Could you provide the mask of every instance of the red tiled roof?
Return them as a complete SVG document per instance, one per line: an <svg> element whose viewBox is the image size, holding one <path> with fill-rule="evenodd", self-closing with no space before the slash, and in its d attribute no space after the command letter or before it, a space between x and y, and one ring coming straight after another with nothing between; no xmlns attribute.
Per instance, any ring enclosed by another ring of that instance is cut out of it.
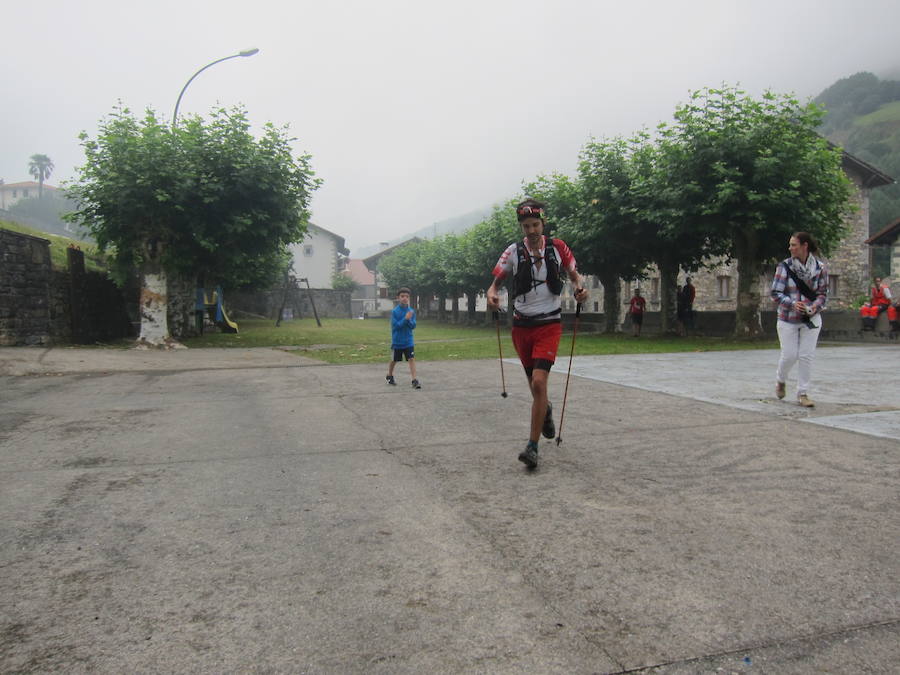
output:
<svg viewBox="0 0 900 675"><path fill-rule="evenodd" d="M367 269L362 259L349 259L345 272L357 283L364 286L370 286L375 284L374 274Z"/></svg>
<svg viewBox="0 0 900 675"><path fill-rule="evenodd" d="M33 181L26 181L24 182L12 183L8 183L0 184L0 188L15 188L19 189L32 188L38 188L40 183ZM43 187L48 189L57 190L58 188L49 184L45 182L43 185Z"/></svg>

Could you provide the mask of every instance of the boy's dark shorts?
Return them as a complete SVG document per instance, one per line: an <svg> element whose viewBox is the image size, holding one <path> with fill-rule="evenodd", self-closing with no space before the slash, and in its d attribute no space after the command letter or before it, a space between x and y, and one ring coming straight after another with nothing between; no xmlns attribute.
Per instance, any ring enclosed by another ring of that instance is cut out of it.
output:
<svg viewBox="0 0 900 675"><path fill-rule="evenodd" d="M414 347L409 347L407 348L397 349L393 349L393 361L398 362L403 361L404 355L407 361L415 357L414 351Z"/></svg>
<svg viewBox="0 0 900 675"><path fill-rule="evenodd" d="M632 323L636 325L641 325L643 320L643 314L641 313L635 313L631 314Z"/></svg>

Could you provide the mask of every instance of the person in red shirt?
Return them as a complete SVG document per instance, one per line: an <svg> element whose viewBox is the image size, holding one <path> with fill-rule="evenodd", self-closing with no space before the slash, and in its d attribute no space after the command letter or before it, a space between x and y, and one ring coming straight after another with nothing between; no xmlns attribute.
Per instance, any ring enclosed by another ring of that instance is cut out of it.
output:
<svg viewBox="0 0 900 675"><path fill-rule="evenodd" d="M512 334L513 342L527 377L532 396L530 432L528 444L518 457L530 470L538 465L538 441L542 433L547 439L555 436L555 426L547 393L549 373L556 357L561 334L561 294L563 278L568 276L575 289L574 296L577 302L584 303L588 296L571 250L562 240L544 236L546 206L537 200L527 199L516 207L517 218L522 230L523 240L512 244L504 250L493 270L494 279L486 294L488 310L499 311L499 290L504 279L511 275L513 279L514 312Z"/></svg>
<svg viewBox="0 0 900 675"><path fill-rule="evenodd" d="M631 318L633 329L633 337L640 337L643 315L646 307L646 300L640 295L640 288L635 288L633 297L629 300L629 314Z"/></svg>
<svg viewBox="0 0 900 675"><path fill-rule="evenodd" d="M870 302L872 306L878 308L878 316L886 311L891 304L892 297L889 285L884 283L881 278L875 277L873 286L871 290L871 298Z"/></svg>

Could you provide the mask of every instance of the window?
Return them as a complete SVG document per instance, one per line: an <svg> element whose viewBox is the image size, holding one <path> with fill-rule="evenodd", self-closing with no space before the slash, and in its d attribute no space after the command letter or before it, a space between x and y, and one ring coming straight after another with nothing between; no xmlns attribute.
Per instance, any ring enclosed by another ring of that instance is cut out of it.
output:
<svg viewBox="0 0 900 675"><path fill-rule="evenodd" d="M29 189L25 188L24 190L23 188L23 196L24 198L28 198L29 196Z"/></svg>
<svg viewBox="0 0 900 675"><path fill-rule="evenodd" d="M12 197L15 198L17 197L17 190L14 189L12 192Z"/></svg>
<svg viewBox="0 0 900 675"><path fill-rule="evenodd" d="M382 298L387 298L388 296L388 289L385 287L381 287L378 289L379 293L379 297Z"/></svg>
<svg viewBox="0 0 900 675"><path fill-rule="evenodd" d="M595 313L599 312L599 303L598 301L594 301L593 304L593 310Z"/></svg>
<svg viewBox="0 0 900 675"><path fill-rule="evenodd" d="M600 282L598 277L594 276L592 277L591 286L592 288L596 289L600 287Z"/></svg>
<svg viewBox="0 0 900 675"><path fill-rule="evenodd" d="M651 281L651 302L659 302L659 296L660 282L659 278L652 278Z"/></svg>
<svg viewBox="0 0 900 675"><path fill-rule="evenodd" d="M307 257L309 257L313 256L313 246L310 244L306 244L303 248L303 255Z"/></svg>
<svg viewBox="0 0 900 675"><path fill-rule="evenodd" d="M718 295L719 299L730 299L730 294L731 278L728 276L717 276Z"/></svg>
<svg viewBox="0 0 900 675"><path fill-rule="evenodd" d="M840 279L839 275L829 275L828 282L828 294L830 298L835 298L839 297L839 287L840 289L839 280Z"/></svg>

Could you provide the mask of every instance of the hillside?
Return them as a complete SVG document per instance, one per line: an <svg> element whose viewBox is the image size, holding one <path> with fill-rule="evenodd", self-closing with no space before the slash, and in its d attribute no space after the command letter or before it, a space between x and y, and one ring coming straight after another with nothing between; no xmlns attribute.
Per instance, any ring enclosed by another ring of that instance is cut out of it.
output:
<svg viewBox="0 0 900 675"><path fill-rule="evenodd" d="M80 248L85 253L85 267L90 270L99 271L107 271L107 265L103 256L98 253L94 245L67 237L49 233L37 228L6 220L0 220L0 228L29 235L50 241L51 266L64 271L67 267L67 258L66 249L72 246Z"/></svg>
<svg viewBox="0 0 900 675"><path fill-rule="evenodd" d="M43 198L34 197L20 200L14 204L6 211L0 211L0 217L7 221L18 223L49 234L53 234L81 241L93 242L92 237L82 228L63 221L63 214L75 211L76 207L75 203L54 192L45 194Z"/></svg>
<svg viewBox="0 0 900 675"><path fill-rule="evenodd" d="M824 106L827 112L821 131L829 139L857 157L871 164L896 179L900 179L900 81L878 79L873 73L858 73L850 77L840 80L823 91L814 101ZM870 209L870 233L876 232L900 216L900 184L872 190Z"/></svg>

